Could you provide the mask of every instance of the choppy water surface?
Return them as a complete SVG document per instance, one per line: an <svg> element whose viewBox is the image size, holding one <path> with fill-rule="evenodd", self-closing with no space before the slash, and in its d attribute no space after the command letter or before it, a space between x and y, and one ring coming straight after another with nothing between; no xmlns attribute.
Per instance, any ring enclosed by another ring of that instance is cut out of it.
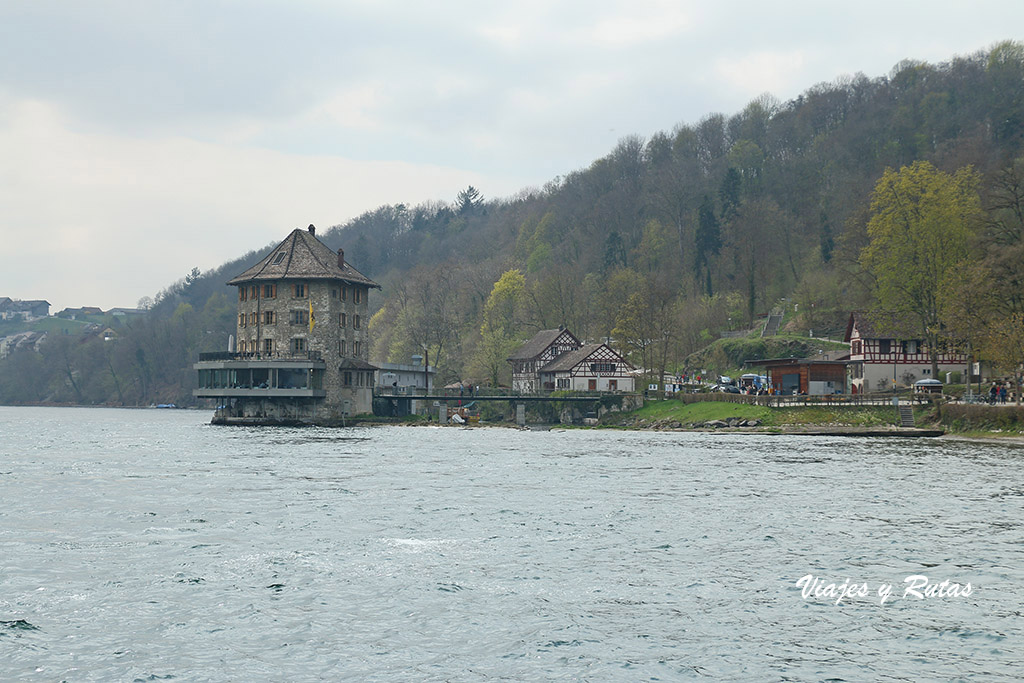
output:
<svg viewBox="0 0 1024 683"><path fill-rule="evenodd" d="M212 427L202 412L0 408L0 680L577 680L832 680L1017 679L1024 671L1024 561L1022 448L928 440L884 440L673 433L549 432L451 428L263 429ZM901 598L906 575L972 584L967 597ZM867 597L804 599L796 582L809 573L827 582L868 583ZM893 583L893 597L881 605L876 588Z"/></svg>

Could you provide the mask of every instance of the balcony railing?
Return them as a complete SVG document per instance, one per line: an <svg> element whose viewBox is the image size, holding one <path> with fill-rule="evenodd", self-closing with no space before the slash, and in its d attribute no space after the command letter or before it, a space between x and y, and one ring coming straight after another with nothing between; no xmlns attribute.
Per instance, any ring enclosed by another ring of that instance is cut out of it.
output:
<svg viewBox="0 0 1024 683"><path fill-rule="evenodd" d="M275 360L294 361L323 361L323 354L319 351L306 350L308 351L289 351L269 353L210 352L199 353L199 362L218 361L271 361Z"/></svg>

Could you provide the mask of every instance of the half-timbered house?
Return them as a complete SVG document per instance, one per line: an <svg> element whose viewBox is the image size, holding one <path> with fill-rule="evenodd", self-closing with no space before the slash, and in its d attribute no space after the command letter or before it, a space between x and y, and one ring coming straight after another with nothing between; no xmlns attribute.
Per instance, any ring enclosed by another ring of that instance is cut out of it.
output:
<svg viewBox="0 0 1024 683"><path fill-rule="evenodd" d="M539 369L539 375L542 385L557 390L611 392L632 392L634 388L634 376L631 372L636 369L606 344L587 344L575 350L566 352Z"/></svg>
<svg viewBox="0 0 1024 683"><path fill-rule="evenodd" d="M540 369L561 355L578 349L583 345L573 334L563 327L539 331L528 341L507 358L512 367L512 387L514 391L525 393L533 393L538 391L555 389L554 385L546 386L541 382L539 374Z"/></svg>
<svg viewBox="0 0 1024 683"><path fill-rule="evenodd" d="M933 377L931 355L924 341L910 331L898 332L899 324L886 325L887 330L883 333L865 313L857 311L850 314L844 341L850 343L850 371L852 386L859 392L885 391L897 386L908 386L921 379L942 379L942 377ZM966 372L968 360L966 355L951 349L938 351L937 358L940 375L948 371Z"/></svg>

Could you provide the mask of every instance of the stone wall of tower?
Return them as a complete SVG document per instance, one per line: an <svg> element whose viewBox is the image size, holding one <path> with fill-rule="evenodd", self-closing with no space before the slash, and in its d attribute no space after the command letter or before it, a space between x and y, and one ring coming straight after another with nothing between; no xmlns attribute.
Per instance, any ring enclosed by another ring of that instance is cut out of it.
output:
<svg viewBox="0 0 1024 683"><path fill-rule="evenodd" d="M237 332L238 350L268 356L276 357L317 352L327 364L323 385L327 393L324 409L333 416L339 416L345 408L352 414L372 412L372 371L351 371L351 383L346 386L344 373L339 367L344 359L368 360L369 350L368 321L368 287L339 280L282 280L239 286ZM314 320L312 331L307 321L311 303ZM296 296L296 285L301 285L303 296Z"/></svg>

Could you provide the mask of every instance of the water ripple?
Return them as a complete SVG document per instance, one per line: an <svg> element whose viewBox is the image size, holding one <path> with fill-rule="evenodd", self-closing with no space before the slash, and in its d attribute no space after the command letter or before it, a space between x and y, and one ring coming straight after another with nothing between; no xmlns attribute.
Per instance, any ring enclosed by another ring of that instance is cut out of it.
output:
<svg viewBox="0 0 1024 683"><path fill-rule="evenodd" d="M971 443L707 434L415 428L343 429L222 429L200 412L0 408L0 680L610 680L1016 680L1024 665L1020 604L1024 604L1024 486L1019 473L1020 449ZM972 583L968 597L903 597L905 576ZM804 598L796 582L808 574L828 583L867 582L868 596ZM877 589L891 583L894 597L880 604Z"/></svg>

